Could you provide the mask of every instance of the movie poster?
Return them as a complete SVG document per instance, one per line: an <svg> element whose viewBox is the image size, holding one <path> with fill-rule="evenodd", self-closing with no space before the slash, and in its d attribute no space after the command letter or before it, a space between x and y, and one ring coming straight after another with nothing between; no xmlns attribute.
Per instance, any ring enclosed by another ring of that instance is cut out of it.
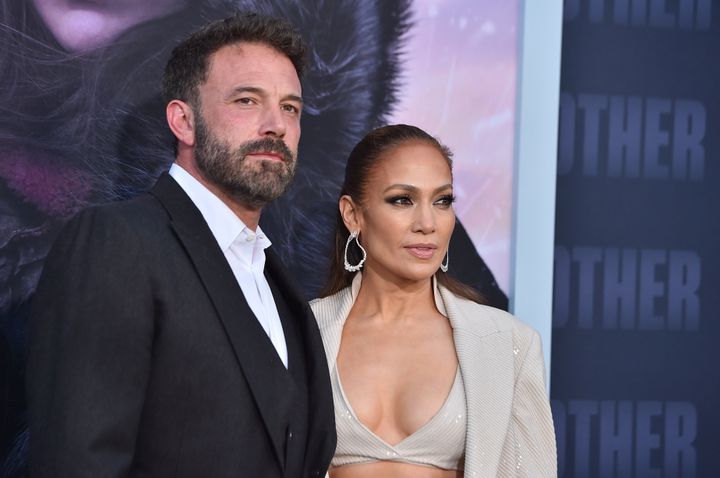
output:
<svg viewBox="0 0 720 478"><path fill-rule="evenodd" d="M290 192L265 210L261 224L308 299L313 297L323 283L346 156L358 140L373 127L392 122L416 123L454 149L458 223L451 243L450 272L478 288L492 305L507 309L509 266L518 2L454 0L382 1L183 0L66 2L59 0L6 0L0 8L0 329L0 476L24 477L27 441L24 387L25 321L45 257L61 225L80 209L96 204L130 198L149 189L173 160L172 139L166 126L159 79L172 46L202 24L244 10L287 17L299 28L311 46L307 73L303 81L304 108L298 171Z"/></svg>

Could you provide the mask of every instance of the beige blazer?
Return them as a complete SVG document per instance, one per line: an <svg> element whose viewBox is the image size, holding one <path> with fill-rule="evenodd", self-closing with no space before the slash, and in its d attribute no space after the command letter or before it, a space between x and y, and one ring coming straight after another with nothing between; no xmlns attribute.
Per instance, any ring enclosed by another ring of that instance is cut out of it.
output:
<svg viewBox="0 0 720 478"><path fill-rule="evenodd" d="M440 285L435 287L435 300L439 311L448 317L452 327L457 356L464 383L467 406L467 432L464 477L517 477L540 478L557 476L555 437L552 418L544 381L544 368L539 334L506 312L458 297ZM313 300L311 306L317 319L331 373L335 367L343 327L360 289L361 274L357 273L351 286L329 297Z"/></svg>

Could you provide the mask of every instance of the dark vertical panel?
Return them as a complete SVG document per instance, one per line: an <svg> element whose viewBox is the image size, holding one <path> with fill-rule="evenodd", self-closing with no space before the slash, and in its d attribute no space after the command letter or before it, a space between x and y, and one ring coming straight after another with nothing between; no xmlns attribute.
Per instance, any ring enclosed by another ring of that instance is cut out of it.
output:
<svg viewBox="0 0 720 478"><path fill-rule="evenodd" d="M567 0L563 36L557 200L555 297L552 354L552 395L558 436L560 477L720 477L720 369L715 351L720 340L720 180L720 61L720 12L717 3L706 0Z"/></svg>

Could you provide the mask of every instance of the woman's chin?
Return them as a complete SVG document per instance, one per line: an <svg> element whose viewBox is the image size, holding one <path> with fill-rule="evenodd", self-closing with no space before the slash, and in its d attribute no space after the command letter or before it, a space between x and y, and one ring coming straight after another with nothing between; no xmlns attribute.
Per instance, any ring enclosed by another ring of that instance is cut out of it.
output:
<svg viewBox="0 0 720 478"><path fill-rule="evenodd" d="M422 282L431 279L438 270L439 266L432 264L419 264L411 264L403 268L403 270L398 272L398 279L407 282Z"/></svg>

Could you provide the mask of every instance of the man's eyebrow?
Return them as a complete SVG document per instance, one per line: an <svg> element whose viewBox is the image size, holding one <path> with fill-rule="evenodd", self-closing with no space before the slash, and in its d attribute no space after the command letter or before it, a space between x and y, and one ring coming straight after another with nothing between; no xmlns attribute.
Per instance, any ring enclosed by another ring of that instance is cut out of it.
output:
<svg viewBox="0 0 720 478"><path fill-rule="evenodd" d="M418 190L416 186L405 184L397 183L399 184L394 184L387 187L383 192L386 192L393 189L397 189L404 190L410 192L414 192ZM448 183L437 188L432 193L437 193L444 190L448 189L452 189L452 184Z"/></svg>
<svg viewBox="0 0 720 478"><path fill-rule="evenodd" d="M238 94L245 93L252 93L263 97L267 93L262 88L250 86L237 86L231 90L231 92L226 97L229 98Z"/></svg>
<svg viewBox="0 0 720 478"><path fill-rule="evenodd" d="M226 99L229 99L239 94L246 93L250 93L255 94L259 96L264 96L267 94L266 90L259 87L249 86L237 86L227 95ZM282 101L294 101L300 103L301 105L304 103L302 97L294 94L289 94L282 98Z"/></svg>
<svg viewBox="0 0 720 478"><path fill-rule="evenodd" d="M291 94L282 98L283 101L293 101L301 104L302 106L304 103L303 98L297 95Z"/></svg>

